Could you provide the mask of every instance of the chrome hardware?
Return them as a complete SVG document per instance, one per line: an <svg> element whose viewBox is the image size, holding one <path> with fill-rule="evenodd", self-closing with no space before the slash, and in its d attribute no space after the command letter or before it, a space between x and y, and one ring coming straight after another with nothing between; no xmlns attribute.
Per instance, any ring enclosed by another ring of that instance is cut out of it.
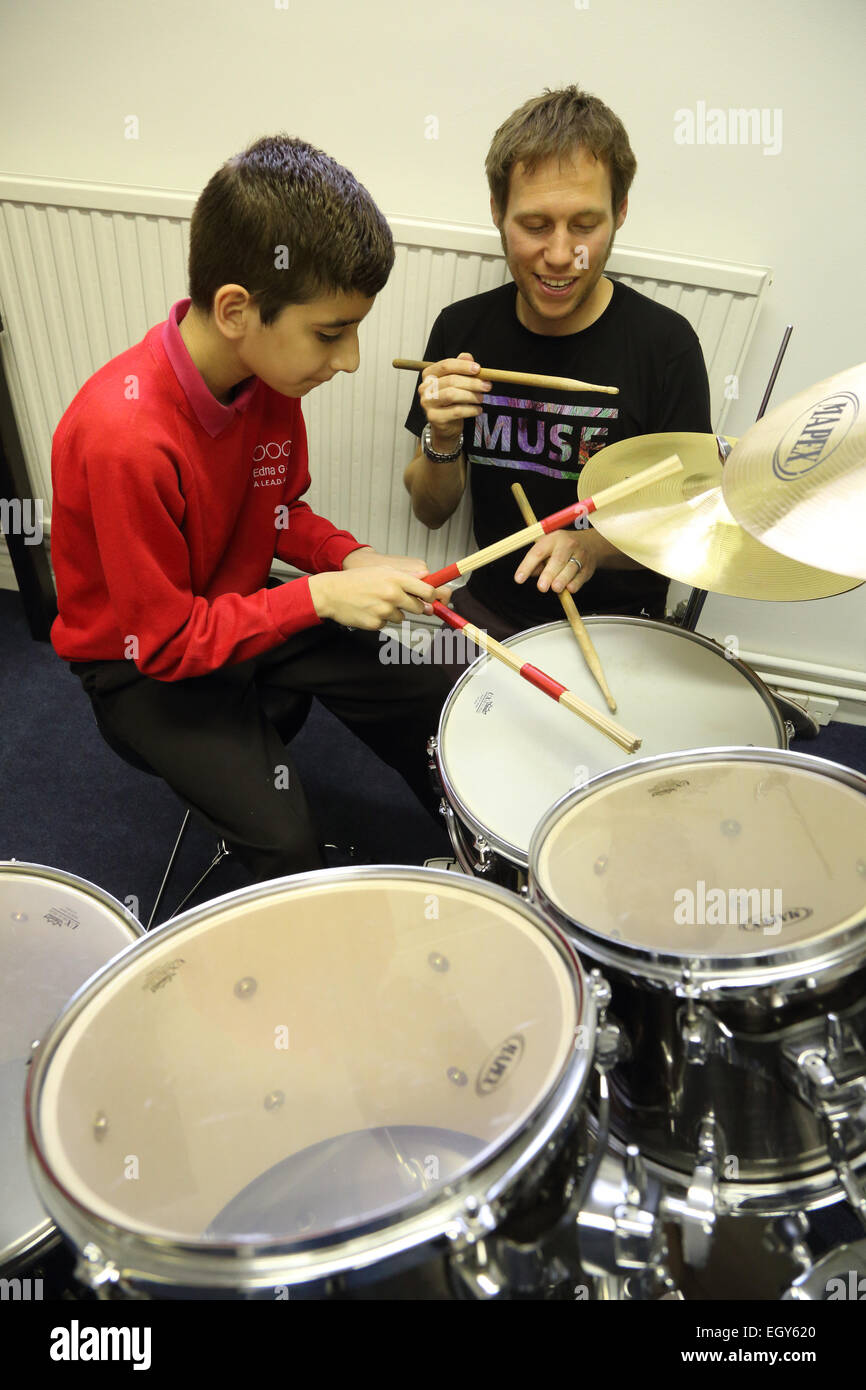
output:
<svg viewBox="0 0 866 1390"><path fill-rule="evenodd" d="M784 1050L788 1073L796 1091L808 1107L827 1125L853 1124L860 1132L866 1131L866 1054L850 1027L842 1023L838 1015L830 1012L827 1016L823 1046L813 1039L797 1044L789 1044Z"/></svg>
<svg viewBox="0 0 866 1390"><path fill-rule="evenodd" d="M591 1187L577 1216L581 1263L584 1270L593 1277L620 1276L626 1271L636 1271L666 1281L667 1249L662 1226L658 1219L660 1188L659 1183L649 1179L637 1148L629 1145L624 1162L610 1151L603 1155Z"/></svg>
<svg viewBox="0 0 866 1390"><path fill-rule="evenodd" d="M765 1248L771 1252L785 1255L792 1259L800 1268L801 1273L811 1269L814 1261L814 1256L805 1239L810 1229L809 1221L804 1212L797 1212L777 1219L765 1230L763 1242Z"/></svg>
<svg viewBox="0 0 866 1390"><path fill-rule="evenodd" d="M485 838L477 835L474 839L474 846L477 853L478 857L473 866L473 871L480 876L489 873L493 863L491 847Z"/></svg>
<svg viewBox="0 0 866 1390"><path fill-rule="evenodd" d="M716 1218L719 1214L718 1187L719 1156L723 1145L715 1118L711 1114L703 1118L698 1137L698 1160L694 1168L685 1199L667 1195L662 1203L665 1214L674 1218L681 1227L683 1254L686 1263L699 1268L705 1265L709 1257Z"/></svg>
<svg viewBox="0 0 866 1390"><path fill-rule="evenodd" d="M678 1017L680 1035L684 1045L684 1060L688 1063L703 1065L711 1054L727 1056L734 1036L715 1014L705 1006L695 1002L694 996L690 994L685 1005L680 1009Z"/></svg>
<svg viewBox="0 0 866 1390"><path fill-rule="evenodd" d="M108 1298L112 1288L118 1284L120 1276L119 1270L112 1262L105 1260L100 1249L94 1243L87 1243L81 1252L76 1263L75 1276L87 1287L96 1292L99 1298Z"/></svg>

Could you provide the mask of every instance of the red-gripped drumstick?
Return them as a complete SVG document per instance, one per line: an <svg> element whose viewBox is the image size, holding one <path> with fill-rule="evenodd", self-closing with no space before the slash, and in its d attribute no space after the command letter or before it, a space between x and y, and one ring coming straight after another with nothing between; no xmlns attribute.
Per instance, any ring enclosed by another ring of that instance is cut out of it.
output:
<svg viewBox="0 0 866 1390"><path fill-rule="evenodd" d="M535 541L543 535L565 527L580 517L589 514L665 477L682 470L683 464L675 453L659 463L641 471L631 477L602 490L594 497L576 503L498 541L438 571L423 576L424 581L437 588Z"/></svg>
<svg viewBox="0 0 866 1390"><path fill-rule="evenodd" d="M530 663L526 662L513 650L500 643L439 602L434 600L432 607L435 614L453 628L461 630L486 652L507 665L534 686L585 720L628 752L635 752L641 745L641 739L589 705L564 686Z"/></svg>

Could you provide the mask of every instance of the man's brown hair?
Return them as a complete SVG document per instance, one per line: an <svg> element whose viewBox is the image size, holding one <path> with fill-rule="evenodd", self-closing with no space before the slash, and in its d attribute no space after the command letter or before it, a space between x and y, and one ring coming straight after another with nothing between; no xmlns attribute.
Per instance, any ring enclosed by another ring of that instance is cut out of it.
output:
<svg viewBox="0 0 866 1390"><path fill-rule="evenodd" d="M386 220L367 191L348 170L308 143L285 135L262 138L226 162L209 181L194 207L190 230L189 283L191 300L197 309L210 314L215 293L223 284L239 283L251 294L263 324L270 324L287 304L304 303L324 294L356 292L371 298L384 287L394 263L393 238Z"/></svg>
<svg viewBox="0 0 866 1390"><path fill-rule="evenodd" d="M508 117L495 133L485 163L490 191L500 219L505 216L512 169L519 161L530 174L542 162L555 156L564 161L573 158L577 147L581 147L607 165L611 184L613 210L616 215L632 183L637 166L625 129L618 117L599 99L572 86L554 91L548 89L540 96L530 99Z"/></svg>

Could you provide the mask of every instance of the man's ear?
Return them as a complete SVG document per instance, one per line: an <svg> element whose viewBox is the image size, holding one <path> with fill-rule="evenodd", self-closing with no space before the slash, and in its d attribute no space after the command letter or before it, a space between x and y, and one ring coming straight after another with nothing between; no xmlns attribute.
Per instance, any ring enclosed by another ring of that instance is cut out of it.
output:
<svg viewBox="0 0 866 1390"><path fill-rule="evenodd" d="M501 222L495 201L491 194L490 203L491 215L493 223L501 233Z"/></svg>
<svg viewBox="0 0 866 1390"><path fill-rule="evenodd" d="M628 209L628 196L626 195L621 204L616 220L616 229L618 230L623 224L626 218Z"/></svg>

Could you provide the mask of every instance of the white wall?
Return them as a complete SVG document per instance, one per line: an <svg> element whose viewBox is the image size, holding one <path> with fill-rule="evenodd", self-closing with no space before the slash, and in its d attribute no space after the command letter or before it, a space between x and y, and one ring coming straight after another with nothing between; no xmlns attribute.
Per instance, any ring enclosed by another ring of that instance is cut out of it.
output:
<svg viewBox="0 0 866 1390"><path fill-rule="evenodd" d="M863 358L864 293L861 146L864 114L862 64L866 43L866 6L859 0L729 0L723 5L677 0L576 0L367 0L164 0L118 5L115 0L31 0L3 8L3 81L0 85L0 169L8 173L197 191L223 159L259 134L281 129L309 138L353 169L389 214L486 225L489 213L482 162L494 127L518 104L544 87L576 81L603 97L624 120L640 165L622 243L774 267L775 278L727 429L740 434L753 419L786 321L796 325L773 403ZM762 616L760 631L783 629L802 655L819 629L822 658L836 665L863 668L866 590L855 599L800 606L783 621ZM674 142L675 110L710 106L781 109L782 149L766 156L761 146L682 146ZM755 614L777 606L745 603L733 617L744 647L754 646ZM123 138L128 116L139 118L139 139Z"/></svg>

